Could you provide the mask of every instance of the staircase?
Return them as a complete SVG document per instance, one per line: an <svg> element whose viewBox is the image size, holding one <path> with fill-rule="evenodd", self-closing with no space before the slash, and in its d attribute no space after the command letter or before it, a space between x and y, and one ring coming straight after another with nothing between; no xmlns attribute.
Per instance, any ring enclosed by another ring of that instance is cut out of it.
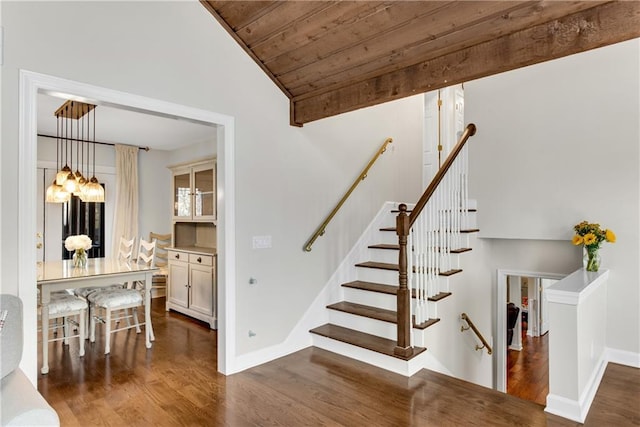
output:
<svg viewBox="0 0 640 427"><path fill-rule="evenodd" d="M417 358L425 351L425 347L415 346L412 354L407 357L395 354L394 350L397 345L397 299L399 268L398 262L399 248L395 227L380 227L374 235L373 240L367 244L366 259L353 265L357 280L341 283L343 300L326 306L329 311L329 322L310 331L314 336L313 342L315 346L347 356L369 362L375 365L403 373L413 371L408 362ZM439 273L438 293L428 298L431 313L437 313L437 304L451 296L449 278L464 271L460 268L452 268ZM432 317L416 325L415 315L412 329L415 343L424 341L421 332L441 321L436 317ZM459 265L459 256L472 250L468 245L450 250L451 256L455 257L454 264ZM472 217L461 231L464 235L479 231L474 226L476 217ZM387 211L385 223L393 223L398 213L397 209ZM423 362L417 361L415 368L420 369ZM476 208L469 208L467 212L476 213ZM415 289L411 297L415 302ZM375 363L376 359L383 363Z"/></svg>
<svg viewBox="0 0 640 427"><path fill-rule="evenodd" d="M460 140L421 197L415 205L400 204L397 209L384 212L374 222L382 224L375 232L368 230L364 234L369 240L366 249L359 252L361 256L346 276L356 278L341 285L340 299L326 307L329 312L329 323L310 329L314 345L350 357L402 374L411 375L424 366L426 355L424 331L439 322L437 306L452 295L449 282L450 278L461 273L460 257L471 250L468 234L479 231L475 227L475 207L469 204L467 187L468 153L464 143L475 133L475 125L469 125Z"/></svg>

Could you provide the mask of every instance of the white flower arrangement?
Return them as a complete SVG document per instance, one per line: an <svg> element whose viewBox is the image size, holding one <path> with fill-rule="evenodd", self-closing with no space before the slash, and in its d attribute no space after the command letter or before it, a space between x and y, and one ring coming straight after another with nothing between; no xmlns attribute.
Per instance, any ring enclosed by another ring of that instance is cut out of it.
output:
<svg viewBox="0 0 640 427"><path fill-rule="evenodd" d="M83 250L87 250L91 249L92 245L91 239L86 235L70 235L65 240L65 248L69 251L74 251L82 249Z"/></svg>

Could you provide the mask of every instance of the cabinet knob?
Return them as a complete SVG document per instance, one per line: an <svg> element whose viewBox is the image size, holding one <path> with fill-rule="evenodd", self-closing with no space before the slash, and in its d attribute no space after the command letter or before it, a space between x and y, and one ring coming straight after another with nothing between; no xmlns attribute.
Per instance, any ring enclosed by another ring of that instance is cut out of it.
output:
<svg viewBox="0 0 640 427"><path fill-rule="evenodd" d="M201 263L202 262L202 258L200 257L198 257L197 260L198 263Z"/></svg>
<svg viewBox="0 0 640 427"><path fill-rule="evenodd" d="M175 258L178 259L180 258L180 255L179 254L175 254Z"/></svg>

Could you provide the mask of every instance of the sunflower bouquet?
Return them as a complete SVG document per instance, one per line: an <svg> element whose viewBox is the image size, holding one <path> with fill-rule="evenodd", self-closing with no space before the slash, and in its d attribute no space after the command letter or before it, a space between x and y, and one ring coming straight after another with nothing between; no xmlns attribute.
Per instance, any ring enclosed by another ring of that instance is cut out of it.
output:
<svg viewBox="0 0 640 427"><path fill-rule="evenodd" d="M598 253L601 243L606 241L614 244L616 240L616 236L612 230L608 229L602 229L598 223L590 223L586 221L582 221L574 226L575 234L572 239L572 243L577 246L583 244L587 252L588 260L586 266L587 271L598 271L600 260Z"/></svg>

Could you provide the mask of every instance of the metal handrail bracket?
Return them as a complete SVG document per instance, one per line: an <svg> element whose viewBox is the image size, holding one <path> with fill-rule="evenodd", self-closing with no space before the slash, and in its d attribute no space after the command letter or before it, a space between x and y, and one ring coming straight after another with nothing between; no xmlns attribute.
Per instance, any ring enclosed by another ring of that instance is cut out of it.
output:
<svg viewBox="0 0 640 427"><path fill-rule="evenodd" d="M482 346L476 345L475 348L476 351L486 348L489 355L493 354L492 353L492 349L486 340L479 331L471 320L466 313L461 313L461 319L467 322L468 326L465 328L463 324L461 327L461 332L471 329L481 341L483 345Z"/></svg>
<svg viewBox="0 0 640 427"><path fill-rule="evenodd" d="M387 145L393 142L393 138L387 138L379 149L342 198L331 212L315 231L309 240L304 244L304 251L310 252L313 244L318 237L324 235L326 228L329 223L352 193L361 181L365 179L369 170L380 156L386 151Z"/></svg>

